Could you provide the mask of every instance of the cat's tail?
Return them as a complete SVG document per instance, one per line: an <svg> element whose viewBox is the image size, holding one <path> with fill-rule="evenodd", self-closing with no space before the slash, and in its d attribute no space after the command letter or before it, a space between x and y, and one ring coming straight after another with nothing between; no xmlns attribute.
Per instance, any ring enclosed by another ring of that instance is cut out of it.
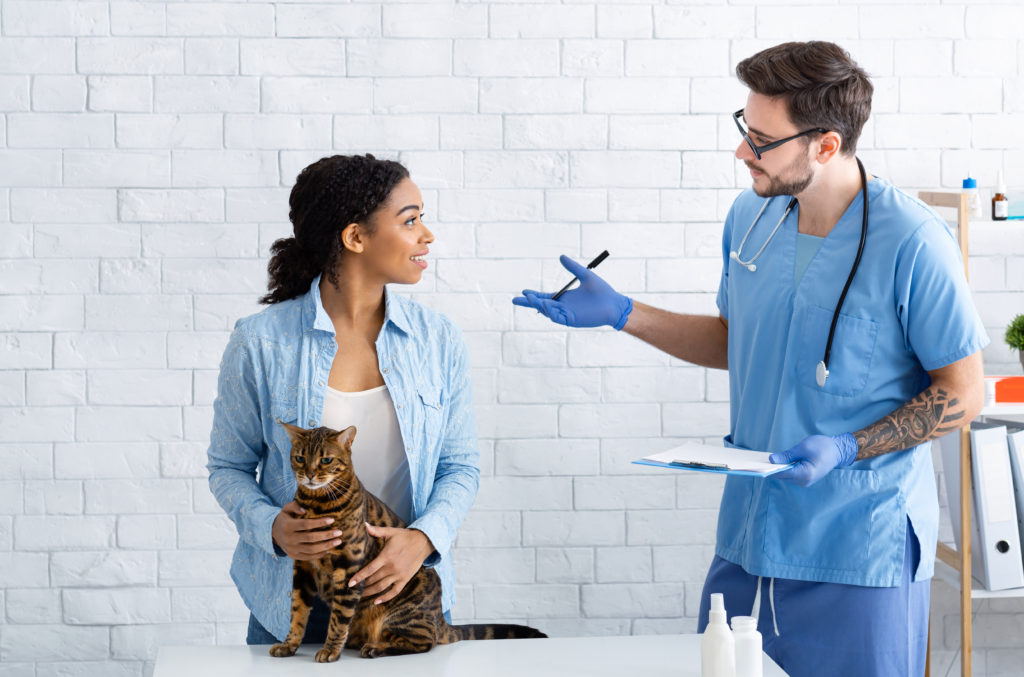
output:
<svg viewBox="0 0 1024 677"><path fill-rule="evenodd" d="M463 640L508 639L547 638L546 634L534 628L522 625L506 624L471 624L467 625L448 626L448 635L446 644Z"/></svg>

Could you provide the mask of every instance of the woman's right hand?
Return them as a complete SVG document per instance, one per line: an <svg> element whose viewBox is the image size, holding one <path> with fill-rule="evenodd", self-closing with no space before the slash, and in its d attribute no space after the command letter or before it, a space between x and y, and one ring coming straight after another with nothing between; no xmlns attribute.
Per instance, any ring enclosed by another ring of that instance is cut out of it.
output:
<svg viewBox="0 0 1024 677"><path fill-rule="evenodd" d="M306 519L302 517L306 511L293 500L285 505L274 521L272 527L273 542L293 560L313 560L321 557L341 543L339 538L342 534L341 530L328 528L335 520L329 517L324 518Z"/></svg>

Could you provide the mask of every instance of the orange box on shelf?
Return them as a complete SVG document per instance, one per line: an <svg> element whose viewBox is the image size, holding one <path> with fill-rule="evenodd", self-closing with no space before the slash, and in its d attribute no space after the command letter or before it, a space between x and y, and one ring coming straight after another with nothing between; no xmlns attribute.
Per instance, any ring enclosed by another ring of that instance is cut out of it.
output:
<svg viewBox="0 0 1024 677"><path fill-rule="evenodd" d="M1024 403L1024 376L986 376L986 404L1019 403Z"/></svg>

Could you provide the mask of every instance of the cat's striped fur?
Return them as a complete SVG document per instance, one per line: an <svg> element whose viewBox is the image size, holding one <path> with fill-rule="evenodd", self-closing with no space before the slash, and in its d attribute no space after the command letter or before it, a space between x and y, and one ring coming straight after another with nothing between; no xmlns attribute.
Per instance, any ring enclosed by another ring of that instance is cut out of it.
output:
<svg viewBox="0 0 1024 677"><path fill-rule="evenodd" d="M470 639L502 639L547 637L536 629L519 625L448 625L442 614L440 579L433 569L421 567L394 599L378 605L373 604L374 597L362 598L363 583L349 588L347 580L380 554L384 541L371 537L365 530L364 523L387 527L405 527L404 522L380 500L364 489L352 469L351 448L356 428L350 427L341 432L324 427L305 429L282 422L292 441L291 463L298 481L295 501L306 510L305 518L334 517L332 528L342 529L342 544L317 561L295 561L294 568L290 629L285 641L269 649L272 656L291 656L296 652L304 634L314 596L320 596L332 609L325 644L315 655L318 663L337 660L343 647L360 650L361 656L369 658L427 651L435 645Z"/></svg>

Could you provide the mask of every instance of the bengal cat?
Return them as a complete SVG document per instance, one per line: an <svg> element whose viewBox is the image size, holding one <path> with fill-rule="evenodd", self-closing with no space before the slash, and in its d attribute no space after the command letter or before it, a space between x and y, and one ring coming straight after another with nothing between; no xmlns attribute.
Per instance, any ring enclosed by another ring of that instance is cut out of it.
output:
<svg viewBox="0 0 1024 677"><path fill-rule="evenodd" d="M306 510L305 518L334 517L334 527L341 529L343 542L320 559L294 562L290 629L285 641L270 647L271 656L283 657L295 654L302 640L315 594L332 608L325 644L315 655L316 662L336 662L343 647L358 649L363 658L425 652L436 645L471 639L543 638L547 636L534 628L520 625L448 625L442 614L440 578L432 568L421 567L396 597L378 605L373 604L373 597L362 598L363 583L349 588L347 581L380 553L384 540L370 537L363 524L398 528L407 526L387 505L363 488L352 468L351 447L356 431L353 425L339 432L325 427L305 429L282 422L292 442L291 463L298 485L295 501Z"/></svg>

